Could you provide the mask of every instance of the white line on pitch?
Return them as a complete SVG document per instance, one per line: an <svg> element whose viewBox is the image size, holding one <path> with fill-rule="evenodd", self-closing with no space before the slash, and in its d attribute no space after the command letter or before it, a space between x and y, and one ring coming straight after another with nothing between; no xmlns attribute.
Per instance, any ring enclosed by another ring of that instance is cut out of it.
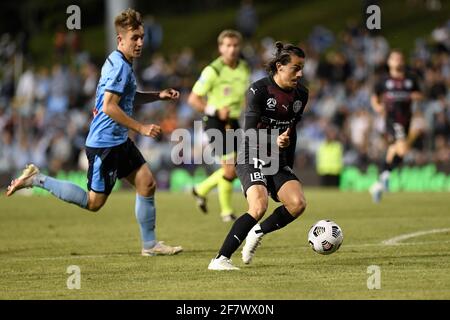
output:
<svg viewBox="0 0 450 320"><path fill-rule="evenodd" d="M23 257L5 258L3 259L9 261L7 262L20 261L32 260L39 261L65 260L80 259L90 259L107 258L126 257L124 256L133 257L140 257L139 254L134 255L132 254L106 254L102 255L73 255L50 257ZM450 240L446 240L444 241L428 241L420 242L398 243L394 244L397 246L404 246L427 245L437 243L443 244L444 243L450 243ZM374 247L385 246L387 245L383 242L379 243L353 244L343 245L347 248ZM310 250L310 246L303 246L297 248L302 249ZM141 259L149 259L144 257Z"/></svg>
<svg viewBox="0 0 450 320"><path fill-rule="evenodd" d="M450 232L450 228L447 228L443 229L434 229L430 230L422 231L406 234L401 235L387 240L382 241L383 246L384 245L397 245L401 241L412 238L430 234Z"/></svg>

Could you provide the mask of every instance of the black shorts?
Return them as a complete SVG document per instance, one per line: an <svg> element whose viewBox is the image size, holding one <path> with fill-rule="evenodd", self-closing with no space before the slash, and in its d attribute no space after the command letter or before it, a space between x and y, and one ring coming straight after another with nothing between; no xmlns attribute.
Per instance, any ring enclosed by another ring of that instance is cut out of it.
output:
<svg viewBox="0 0 450 320"><path fill-rule="evenodd" d="M108 148L98 148L86 147L86 154L89 162L88 175L88 190L109 195L114 187L116 180L126 177L134 171L140 168L146 161L134 143L128 138L126 142L120 145Z"/></svg>
<svg viewBox="0 0 450 320"><path fill-rule="evenodd" d="M261 185L265 186L273 200L280 203L277 194L281 187L287 182L291 180L295 180L300 181L289 166L285 166L279 170L276 174L272 175L264 175L259 168L255 168L255 166L251 164L236 164L236 172L241 182L243 192L246 198L248 188L254 185Z"/></svg>
<svg viewBox="0 0 450 320"><path fill-rule="evenodd" d="M214 149L215 153L215 156L223 156L231 154L237 152L237 138L232 139L232 141L227 141L226 136L226 129L236 130L240 128L239 123L237 119L230 119L227 121L222 121L216 117L204 116L204 129L207 135L208 135L209 143L214 143L214 139L215 139L214 135L210 134L211 132L208 133L208 130L212 129L216 129L221 133L223 141L222 148L218 147Z"/></svg>
<svg viewBox="0 0 450 320"><path fill-rule="evenodd" d="M398 140L402 140L407 138L408 136L410 124L411 121L403 122L403 123L391 121L388 120L386 123L386 131L388 143L391 144L397 141Z"/></svg>

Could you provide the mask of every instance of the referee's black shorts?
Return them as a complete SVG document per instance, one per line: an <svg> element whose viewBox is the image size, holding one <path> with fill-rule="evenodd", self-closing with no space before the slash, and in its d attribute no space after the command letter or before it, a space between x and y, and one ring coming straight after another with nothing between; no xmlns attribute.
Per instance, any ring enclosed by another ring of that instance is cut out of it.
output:
<svg viewBox="0 0 450 320"><path fill-rule="evenodd" d="M223 142L221 148L215 148L215 156L223 157L231 154L235 154L237 150L237 139L235 138L231 141L227 141L226 136L226 129L236 130L240 128L239 121L236 119L230 119L227 121L221 121L218 117L212 116L206 116L203 118L204 124L204 129L207 135L208 135L209 143L213 143L215 138L208 130L212 129L216 129L221 133Z"/></svg>

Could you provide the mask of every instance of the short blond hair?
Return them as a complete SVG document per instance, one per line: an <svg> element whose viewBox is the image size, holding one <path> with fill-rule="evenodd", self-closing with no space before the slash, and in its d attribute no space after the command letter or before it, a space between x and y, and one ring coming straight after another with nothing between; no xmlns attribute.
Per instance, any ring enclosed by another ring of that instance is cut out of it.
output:
<svg viewBox="0 0 450 320"><path fill-rule="evenodd" d="M123 31L125 31L131 28L131 30L135 30L139 28L141 26L143 26L142 18L140 13L134 10L134 9L129 8L119 14L115 19L114 23L116 32L118 34Z"/></svg>
<svg viewBox="0 0 450 320"><path fill-rule="evenodd" d="M219 35L217 39L218 45L221 45L224 39L227 38L237 38L241 44L242 40L242 36L240 32L235 30L229 29L225 29L227 30L223 30Z"/></svg>

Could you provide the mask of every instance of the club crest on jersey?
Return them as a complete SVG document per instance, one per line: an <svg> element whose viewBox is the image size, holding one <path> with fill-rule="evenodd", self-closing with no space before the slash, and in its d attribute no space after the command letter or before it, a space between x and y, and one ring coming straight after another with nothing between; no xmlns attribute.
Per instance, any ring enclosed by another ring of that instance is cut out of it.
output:
<svg viewBox="0 0 450 320"><path fill-rule="evenodd" d="M302 106L302 101L298 100L296 100L293 105L293 111L296 113L298 113L300 110Z"/></svg>
<svg viewBox="0 0 450 320"><path fill-rule="evenodd" d="M225 87L223 91L224 96L227 96L231 94L231 87Z"/></svg>
<svg viewBox="0 0 450 320"><path fill-rule="evenodd" d="M410 79L406 79L404 82L404 84L405 88L409 90L410 89L412 88L413 84L411 80Z"/></svg>
<svg viewBox="0 0 450 320"><path fill-rule="evenodd" d="M394 81L389 79L389 80L386 81L386 87L388 90L392 90L394 87L395 86Z"/></svg>
<svg viewBox="0 0 450 320"><path fill-rule="evenodd" d="M270 98L268 99L267 100L267 110L271 110L275 109L277 102L275 98Z"/></svg>

